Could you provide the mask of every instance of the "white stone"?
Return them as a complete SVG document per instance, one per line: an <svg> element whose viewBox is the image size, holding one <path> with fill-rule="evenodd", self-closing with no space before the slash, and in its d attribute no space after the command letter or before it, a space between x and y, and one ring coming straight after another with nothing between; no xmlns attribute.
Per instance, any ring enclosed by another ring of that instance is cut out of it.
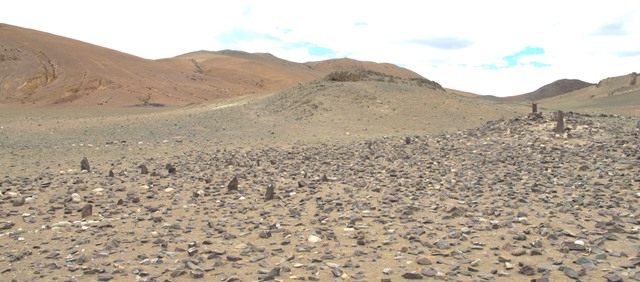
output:
<svg viewBox="0 0 640 282"><path fill-rule="evenodd" d="M171 188L167 188L163 190L168 193L175 191L174 190L176 189L169 187Z"/></svg>
<svg viewBox="0 0 640 282"><path fill-rule="evenodd" d="M314 235L310 235L308 238L308 242L313 243L317 243L323 240L321 238Z"/></svg>

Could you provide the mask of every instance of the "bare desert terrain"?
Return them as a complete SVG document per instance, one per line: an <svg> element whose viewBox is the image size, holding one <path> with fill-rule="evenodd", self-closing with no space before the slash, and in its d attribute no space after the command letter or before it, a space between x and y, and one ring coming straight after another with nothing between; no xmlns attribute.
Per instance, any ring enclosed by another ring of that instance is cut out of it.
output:
<svg viewBox="0 0 640 282"><path fill-rule="evenodd" d="M516 99L491 98L448 88L406 69L389 64L342 59L300 64L282 60L269 54L234 51L199 51L161 60L147 60L69 39L6 25L0 25L0 281L323 281L640 281L640 111L640 94L633 74L607 78L595 84L558 82ZM564 130L557 131L556 110L564 110ZM539 113L531 114L531 102L537 102Z"/></svg>

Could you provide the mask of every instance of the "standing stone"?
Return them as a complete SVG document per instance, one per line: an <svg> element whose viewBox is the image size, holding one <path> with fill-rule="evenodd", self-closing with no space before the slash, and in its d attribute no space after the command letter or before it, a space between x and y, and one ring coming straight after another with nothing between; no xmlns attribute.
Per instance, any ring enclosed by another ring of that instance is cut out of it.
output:
<svg viewBox="0 0 640 282"><path fill-rule="evenodd" d="M640 122L639 120L636 126L636 129L640 129Z"/></svg>
<svg viewBox="0 0 640 282"><path fill-rule="evenodd" d="M237 191L238 189L238 180L237 176L233 176L235 177L229 182L227 186L228 192Z"/></svg>
<svg viewBox="0 0 640 282"><path fill-rule="evenodd" d="M411 144L412 140L411 141L411 137L407 136L406 138L405 136L405 144L407 145Z"/></svg>
<svg viewBox="0 0 640 282"><path fill-rule="evenodd" d="M537 112L537 103L532 103L532 114L536 114Z"/></svg>
<svg viewBox="0 0 640 282"><path fill-rule="evenodd" d="M110 170L108 176L108 177L113 178L115 176L113 170Z"/></svg>
<svg viewBox="0 0 640 282"><path fill-rule="evenodd" d="M141 164L139 167L141 171L141 174L148 174L149 172L147 166L145 164Z"/></svg>
<svg viewBox="0 0 640 282"><path fill-rule="evenodd" d="M80 165L81 167L81 171L86 170L88 172L92 171L90 169L90 167L89 162L87 158L85 156L81 161Z"/></svg>
<svg viewBox="0 0 640 282"><path fill-rule="evenodd" d="M266 189L265 195L264 197L265 201L271 200L274 199L275 193L275 186L274 184L270 184Z"/></svg>
<svg viewBox="0 0 640 282"><path fill-rule="evenodd" d="M175 174L176 172L176 168L171 164L167 164L165 167L167 170L169 174Z"/></svg>
<svg viewBox="0 0 640 282"><path fill-rule="evenodd" d="M81 217L84 218L88 217L92 215L92 205L90 204L86 204L81 210Z"/></svg>
<svg viewBox="0 0 640 282"><path fill-rule="evenodd" d="M565 128L564 125L564 113L560 110L558 110L556 116L556 122L557 120L555 131L556 133L560 134L564 133Z"/></svg>

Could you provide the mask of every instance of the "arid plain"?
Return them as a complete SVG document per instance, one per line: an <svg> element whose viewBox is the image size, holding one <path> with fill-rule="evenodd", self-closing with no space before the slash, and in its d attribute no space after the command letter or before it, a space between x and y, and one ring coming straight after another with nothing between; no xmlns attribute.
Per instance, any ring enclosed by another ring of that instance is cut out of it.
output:
<svg viewBox="0 0 640 282"><path fill-rule="evenodd" d="M640 87L635 73L605 78L596 84L562 79L523 95L504 98L482 96L452 89L395 65L343 59L299 64L269 55L229 51L200 51L161 60L147 60L55 35L0 24L0 44L0 280L5 281L398 281L410 280L477 281L640 281L640 136ZM566 131L556 132L556 110L564 110ZM537 102L539 114L531 114L531 102ZM89 169L81 170L82 158L87 158Z"/></svg>

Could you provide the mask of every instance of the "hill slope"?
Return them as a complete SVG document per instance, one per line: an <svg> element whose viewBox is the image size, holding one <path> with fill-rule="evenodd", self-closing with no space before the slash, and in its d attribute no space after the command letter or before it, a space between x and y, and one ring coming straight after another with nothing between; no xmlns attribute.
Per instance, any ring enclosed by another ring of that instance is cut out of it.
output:
<svg viewBox="0 0 640 282"><path fill-rule="evenodd" d="M287 61L266 53L250 53L228 50L216 52L202 51L189 53L172 58L157 60L149 60L75 40L38 31L4 24L0 24L0 103L10 104L63 105L97 105L118 106L156 104L183 105L259 93L272 93L299 84L322 78L329 73L339 70L366 70L404 78L423 78L415 72L389 64L382 64L345 59L308 63L304 64Z"/></svg>
<svg viewBox="0 0 640 282"><path fill-rule="evenodd" d="M605 113L613 113L625 115L640 115L640 83L638 83L638 73L632 73L626 75L607 78L602 80L595 85L577 90L561 95L540 100L539 103L544 107L555 109L561 109L586 112Z"/></svg>
<svg viewBox="0 0 640 282"><path fill-rule="evenodd" d="M504 98L510 101L530 101L535 102L547 98L549 98L564 94L580 89L590 86L594 85L594 84L586 82L576 79L561 79L545 85L534 91L529 93L508 97Z"/></svg>
<svg viewBox="0 0 640 282"><path fill-rule="evenodd" d="M219 90L225 83L197 73L174 68L160 62L145 59L71 39L37 31L1 24L0 29L0 48L2 64L0 64L0 103L48 104L60 104L67 103L83 105L105 104L112 105L128 105L149 102L172 104L184 104L204 101L226 94Z"/></svg>

